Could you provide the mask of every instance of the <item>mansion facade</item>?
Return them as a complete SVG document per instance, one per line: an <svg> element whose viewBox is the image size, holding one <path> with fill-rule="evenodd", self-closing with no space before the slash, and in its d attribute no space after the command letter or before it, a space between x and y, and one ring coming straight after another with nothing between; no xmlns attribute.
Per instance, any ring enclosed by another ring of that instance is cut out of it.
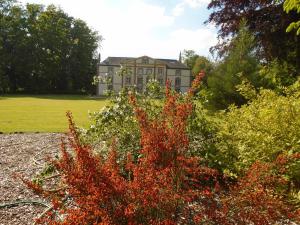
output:
<svg viewBox="0 0 300 225"><path fill-rule="evenodd" d="M171 87L179 92L187 92L191 84L191 71L185 64L181 63L181 59L177 60L171 59L156 59L145 56L136 58L124 57L109 57L100 63L98 70L99 81L98 88L98 95L104 95L106 91L110 90L111 91L119 92L122 88L134 86L141 92L145 90L147 82L151 79L156 79L163 87L168 79L171 81Z"/></svg>

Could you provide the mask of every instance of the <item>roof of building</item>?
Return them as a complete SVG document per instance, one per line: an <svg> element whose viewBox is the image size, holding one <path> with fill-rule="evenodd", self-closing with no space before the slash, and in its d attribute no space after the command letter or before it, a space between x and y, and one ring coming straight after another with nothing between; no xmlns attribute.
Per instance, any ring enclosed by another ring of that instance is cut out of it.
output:
<svg viewBox="0 0 300 225"><path fill-rule="evenodd" d="M102 61L100 65L104 65L119 66L123 63L133 60L135 60L142 57L133 58L135 57L109 57ZM186 65L182 63L177 60L173 59L155 59L155 58L153 59L163 63L166 64L167 68L174 69L189 69ZM147 56L146 56L142 56L144 57L151 58Z"/></svg>

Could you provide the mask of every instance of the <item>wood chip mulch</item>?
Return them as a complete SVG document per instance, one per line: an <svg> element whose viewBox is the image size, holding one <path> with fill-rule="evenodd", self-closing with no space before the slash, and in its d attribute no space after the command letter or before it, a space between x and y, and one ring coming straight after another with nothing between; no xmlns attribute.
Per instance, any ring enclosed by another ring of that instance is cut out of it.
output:
<svg viewBox="0 0 300 225"><path fill-rule="evenodd" d="M42 171L46 164L46 157L48 156L53 157L59 153L61 140L64 136L63 134L53 133L37 133L35 134L0 134L0 206L7 205L8 203L22 201L36 201L43 202L40 198L27 189L20 180L14 178L14 174L19 174L26 178L31 179L33 178ZM25 225L34 223L34 218L37 218L46 208L45 206L29 204L30 205L22 204L17 204L12 207L0 207L0 225Z"/></svg>

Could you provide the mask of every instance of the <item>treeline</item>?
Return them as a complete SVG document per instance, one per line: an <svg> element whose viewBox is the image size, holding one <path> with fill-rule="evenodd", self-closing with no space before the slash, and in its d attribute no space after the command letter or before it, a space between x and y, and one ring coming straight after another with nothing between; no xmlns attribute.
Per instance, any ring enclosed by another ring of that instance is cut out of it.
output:
<svg viewBox="0 0 300 225"><path fill-rule="evenodd" d="M46 6L38 4L28 4L25 6L20 4L14 0L0 0L0 89L0 93L85 93L93 91L92 81L93 77L96 73L96 51L101 37L94 31L82 20L71 17L61 9L53 5Z"/></svg>

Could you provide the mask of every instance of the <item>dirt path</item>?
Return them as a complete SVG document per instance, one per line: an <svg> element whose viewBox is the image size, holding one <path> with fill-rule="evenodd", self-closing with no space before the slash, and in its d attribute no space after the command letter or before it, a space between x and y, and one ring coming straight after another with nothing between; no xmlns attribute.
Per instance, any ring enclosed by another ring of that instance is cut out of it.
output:
<svg viewBox="0 0 300 225"><path fill-rule="evenodd" d="M41 171L44 166L46 155L53 156L57 154L59 150L60 140L63 135L55 133L46 133L44 134L11 134L7 135L1 134L0 137L0 205L19 200L36 200L41 201L41 199L26 188L20 181L13 178L13 174L16 173L21 174L28 178L32 178ZM21 225L33 224L34 220L39 214L45 210L45 207L36 205L17 205L19 206L8 208L0 208L0 225Z"/></svg>

